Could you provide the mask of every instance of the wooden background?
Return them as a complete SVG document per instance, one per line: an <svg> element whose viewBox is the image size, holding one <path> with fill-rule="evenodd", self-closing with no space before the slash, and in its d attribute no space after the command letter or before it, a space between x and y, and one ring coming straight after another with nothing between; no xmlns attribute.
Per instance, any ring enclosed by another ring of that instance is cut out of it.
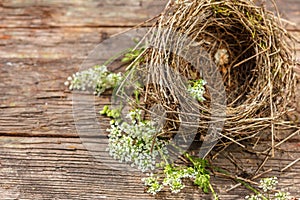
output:
<svg viewBox="0 0 300 200"><path fill-rule="evenodd" d="M72 112L72 95L63 84L66 78L78 70L81 63L91 50L103 40L114 34L121 32L137 24L158 14L164 7L167 1L151 0L51 0L0 0L0 199L154 199L211 199L211 195L205 195L195 187L189 184L181 194L173 195L166 191L155 197L146 194L140 179L144 176L139 173L113 170L93 157L84 147L78 137L74 123ZM261 171L272 169L268 176L275 175L279 177L280 187L299 197L300 193L300 161L283 173L279 173L281 169L300 157L300 139L298 134L287 143L280 146L277 157L268 160ZM250 171L263 162L264 156L249 155L245 152L232 149L220 154L214 162L220 166L224 166L234 172L239 172L240 166L236 166L228 160L228 156L235 158L242 167ZM284 17L294 22L289 28L299 39L300 23L300 0L279 0L279 7ZM229 192L225 191L236 183L219 177L213 177L213 184L222 199L242 199L250 192L241 187ZM106 104L109 99L105 97L101 103ZM299 59L300 47L297 43L298 59ZM299 110L300 105L297 101Z"/></svg>

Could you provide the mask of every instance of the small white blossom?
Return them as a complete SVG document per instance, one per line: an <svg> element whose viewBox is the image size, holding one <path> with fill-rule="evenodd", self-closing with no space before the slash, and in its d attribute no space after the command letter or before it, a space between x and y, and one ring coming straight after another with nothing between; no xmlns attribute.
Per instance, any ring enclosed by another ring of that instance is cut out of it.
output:
<svg viewBox="0 0 300 200"><path fill-rule="evenodd" d="M275 193L275 197L274 195L275 199L273 200L286 200L290 199L289 195L291 194L288 192L280 192L282 191Z"/></svg>
<svg viewBox="0 0 300 200"><path fill-rule="evenodd" d="M163 187L164 186L160 184L157 177L154 177L152 173L149 177L145 178L142 179L143 183L144 181L145 186L148 186L148 188L147 192L154 195L161 191Z"/></svg>
<svg viewBox="0 0 300 200"><path fill-rule="evenodd" d="M122 77L120 73L112 73L108 71L106 66L102 65L103 66L95 66L92 68L79 72L75 73L72 77L68 77L66 83L65 81L65 85L69 85L69 89L72 90L74 89L79 90L92 90L94 94L100 95L102 93L106 90L114 87L120 81Z"/></svg>
<svg viewBox="0 0 300 200"><path fill-rule="evenodd" d="M201 102L205 100L205 98L203 96L205 92L205 87L203 87L207 84L205 80L200 79L196 81L191 82L193 83L189 85L188 84L188 89L187 89L189 93L190 93L192 97Z"/></svg>
<svg viewBox="0 0 300 200"><path fill-rule="evenodd" d="M247 200L262 200L262 195L260 194L256 195L247 196L244 198Z"/></svg>
<svg viewBox="0 0 300 200"><path fill-rule="evenodd" d="M265 192L273 190L277 189L276 188L277 183L278 185L277 177L273 177L269 178L265 178L260 180L260 184L259 187L263 189L264 193Z"/></svg>
<svg viewBox="0 0 300 200"><path fill-rule="evenodd" d="M70 83L67 81L65 81L64 84L65 86L69 86Z"/></svg>
<svg viewBox="0 0 300 200"><path fill-rule="evenodd" d="M115 160L116 159L125 162L131 163L132 166L136 166L143 172L150 170L154 170L156 165L156 160L160 153L169 154L166 147L167 143L161 140L154 141L156 145L152 146L154 136L156 133L155 127L152 126L151 122L145 121L137 120L137 122L130 124L126 122L117 125L112 123L111 127L108 131L110 132L109 137L109 142L108 146L109 154L113 156ZM136 119L140 119L140 111L131 111L131 117L133 114Z"/></svg>

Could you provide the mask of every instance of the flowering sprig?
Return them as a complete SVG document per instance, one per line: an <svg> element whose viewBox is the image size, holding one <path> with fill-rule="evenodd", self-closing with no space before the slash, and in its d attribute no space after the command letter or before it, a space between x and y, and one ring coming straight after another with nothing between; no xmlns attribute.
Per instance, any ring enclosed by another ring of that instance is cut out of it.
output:
<svg viewBox="0 0 300 200"><path fill-rule="evenodd" d="M160 151L164 151L165 155L168 151L165 149L166 143L162 141L156 141L154 147L152 147L153 139L153 135L156 133L154 128L150 124L146 122L132 125L127 123L128 122L124 122L120 124L113 124L108 131L110 132L109 136L109 140L108 149L109 153L113 158L122 162L126 162L138 167L142 172L149 170L154 170L156 165L156 158L160 155Z"/></svg>
<svg viewBox="0 0 300 200"><path fill-rule="evenodd" d="M213 194L215 199L219 199L218 198L213 189L210 183L210 176L208 171L206 168L208 165L207 161L199 158L193 158L186 153L186 157L189 158L192 163L192 166L176 166L173 164L165 164L163 171L163 179L162 184L158 182L159 176L155 177L156 181L149 185L149 179L146 178L142 179L148 187L148 193L155 194L162 190L162 186L168 187L172 193L177 193L181 191L185 187L183 179L189 179L193 181L195 185L196 185L206 193L208 193L210 189ZM150 180L155 176L151 173ZM153 190L153 188L157 188L160 190ZM160 186L158 188L158 183Z"/></svg>
<svg viewBox="0 0 300 200"><path fill-rule="evenodd" d="M163 184L162 186L159 182L159 178L154 176L152 173L150 176L142 179L143 183L144 181L145 186L147 186L148 187L147 192L153 195L157 194L159 192L163 189Z"/></svg>
<svg viewBox="0 0 300 200"><path fill-rule="evenodd" d="M148 188L147 192L154 195L161 191L165 186L170 188L171 193L179 193L185 186L182 179L185 178L190 177L189 171L183 169L177 168L170 164L168 164L164 166L163 174L164 178L162 182L159 182L160 177L152 174L149 177L141 179ZM194 174L194 171L190 172ZM154 180L156 181L151 181Z"/></svg>
<svg viewBox="0 0 300 200"><path fill-rule="evenodd" d="M113 73L107 70L107 67L103 65L97 65L92 68L73 74L73 76L68 77L68 79L65 83L65 85L69 86L70 91L71 90L80 90L84 91L87 90L91 90L93 91L95 95L99 95L103 93L104 91L108 89L113 88L119 83L122 78L122 77L121 73Z"/></svg>
<svg viewBox="0 0 300 200"><path fill-rule="evenodd" d="M194 182L194 184L198 185L199 188L203 190L204 193L208 193L209 191L210 190L214 196L215 199L218 199L217 195L214 190L211 184L210 183L210 177L208 169L207 171L208 164L207 160L199 158L193 158L188 154L186 154L186 157L192 162L194 170L193 178Z"/></svg>
<svg viewBox="0 0 300 200"><path fill-rule="evenodd" d="M259 187L262 188L263 191L266 192L271 191L276 189L277 183L278 185L277 177L271 177L269 178L264 178L260 180L260 184Z"/></svg>
<svg viewBox="0 0 300 200"><path fill-rule="evenodd" d="M190 85L189 83L187 90L191 95L192 97L201 102L205 100L205 98L203 96L205 92L205 88L204 86L208 83L204 80L202 79L198 79L200 80L190 81Z"/></svg>
<svg viewBox="0 0 300 200"><path fill-rule="evenodd" d="M108 129L109 134L109 140L108 149L109 153L113 158L122 162L131 163L132 166L136 166L143 172L150 170L154 170L156 165L156 161L159 155L168 155L168 152L166 148L167 143L163 140L159 140L153 141L156 134L156 130L150 121L142 120L141 114L141 110L138 109L130 111L126 117L132 121L130 123L117 119L120 115L119 110L110 110L106 105L100 113L112 117L111 127L112 128Z"/></svg>
<svg viewBox="0 0 300 200"><path fill-rule="evenodd" d="M290 195L288 192L278 191L274 194L273 191L276 190L276 187L278 183L277 177L272 177L268 178L264 178L260 180L259 187L260 188L263 190L263 193L257 193L259 194L249 196L249 195L244 198L247 200L288 200L292 198L288 195Z"/></svg>
<svg viewBox="0 0 300 200"><path fill-rule="evenodd" d="M165 177L163 181L163 185L165 186L169 186L172 193L179 193L185 186L183 183L182 178L184 177L184 173L182 169L178 169L173 166L174 165L167 164L164 169L164 173Z"/></svg>
<svg viewBox="0 0 300 200"><path fill-rule="evenodd" d="M260 194L254 195L254 194L250 196L249 195L244 198L247 200L263 200L262 197L262 195Z"/></svg>
<svg viewBox="0 0 300 200"><path fill-rule="evenodd" d="M288 192L284 192L278 191L280 192L275 193L274 198L274 200L284 200L291 199L290 195L289 197L290 193Z"/></svg>
<svg viewBox="0 0 300 200"><path fill-rule="evenodd" d="M105 105L102 110L103 111L98 112L102 115L105 115L111 118L116 119L120 117L120 109L109 109L109 106Z"/></svg>

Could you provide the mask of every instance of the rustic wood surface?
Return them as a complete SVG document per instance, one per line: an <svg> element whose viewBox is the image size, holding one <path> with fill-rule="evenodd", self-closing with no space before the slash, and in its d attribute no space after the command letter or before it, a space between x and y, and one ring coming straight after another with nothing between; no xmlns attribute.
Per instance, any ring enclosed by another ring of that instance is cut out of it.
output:
<svg viewBox="0 0 300 200"><path fill-rule="evenodd" d="M163 9L166 1L150 0L88 0L78 0L74 1L60 0L47 1L43 0L28 1L18 0L0 0L0 199L123 199L212 199L211 194L206 195L190 184L182 193L175 195L165 191L155 197L151 196L144 192L144 188L140 180L144 175L140 173L113 170L86 150L78 136L74 122L72 107L72 95L63 84L66 78L78 70L81 63L95 46L105 39L156 15ZM275 158L270 158L260 172L265 170L272 169L268 176L275 175L279 177L280 187L300 198L300 162L281 173L283 168L300 157L300 138L298 134L280 147ZM214 164L225 167L232 172L241 173L241 168L253 171L264 161L264 156L253 155L232 146L229 150L223 152L214 160ZM300 39L300 0L278 0L279 8L282 12L283 17L295 23L288 28ZM226 190L236 183L228 179L213 176L212 182L221 199L241 199L251 192L241 187L226 193ZM109 96L97 100L99 107L109 102ZM297 43L298 59L300 60L300 45ZM229 161L228 157L236 161L239 166ZM297 100L297 108L299 113L300 104ZM294 69L300 74L299 66Z"/></svg>

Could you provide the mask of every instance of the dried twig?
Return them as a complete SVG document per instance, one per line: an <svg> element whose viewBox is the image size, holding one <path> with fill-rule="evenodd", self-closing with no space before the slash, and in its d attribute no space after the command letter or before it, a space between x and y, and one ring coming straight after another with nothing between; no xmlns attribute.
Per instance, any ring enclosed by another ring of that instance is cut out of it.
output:
<svg viewBox="0 0 300 200"><path fill-rule="evenodd" d="M288 165L282 169L281 168L281 172L283 172L294 165L298 162L300 161L300 158L296 159L296 160L292 162Z"/></svg>

